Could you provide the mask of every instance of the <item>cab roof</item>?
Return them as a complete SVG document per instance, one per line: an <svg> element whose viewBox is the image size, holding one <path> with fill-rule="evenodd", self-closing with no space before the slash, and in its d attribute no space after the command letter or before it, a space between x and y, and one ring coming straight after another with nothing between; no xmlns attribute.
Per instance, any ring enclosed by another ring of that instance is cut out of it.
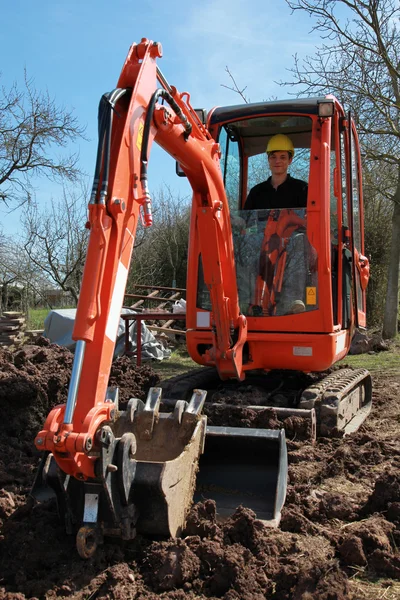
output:
<svg viewBox="0 0 400 600"><path fill-rule="evenodd" d="M221 107L217 107L211 111L209 126L223 122L234 120L238 120L247 118L261 114L287 113L310 114L318 114L318 105L320 101L328 100L326 96L315 97L299 99L289 99L277 101L272 101L257 103L240 104L236 105Z"/></svg>

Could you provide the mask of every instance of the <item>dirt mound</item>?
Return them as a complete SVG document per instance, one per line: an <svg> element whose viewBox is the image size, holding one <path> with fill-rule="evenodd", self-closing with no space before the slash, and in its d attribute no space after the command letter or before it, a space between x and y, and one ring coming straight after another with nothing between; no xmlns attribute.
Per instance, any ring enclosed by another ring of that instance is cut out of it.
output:
<svg viewBox="0 0 400 600"><path fill-rule="evenodd" d="M27 346L15 353L0 349L0 401L4 417L0 422L0 485L3 489L10 485L9 493L1 499L2 512L7 515L13 507L15 492L23 494L27 492L32 482L39 455L33 445L34 438L43 425L48 413L53 406L66 400L73 355L67 350L57 346L52 346L43 338L40 346Z"/></svg>
<svg viewBox="0 0 400 600"><path fill-rule="evenodd" d="M32 440L42 426L51 408L58 404L66 402L73 359L73 354L67 349L50 343L44 338L39 338L36 345L26 346L15 353L0 349L0 402L7 411L8 419L0 424L0 432L10 436L22 436L28 441ZM158 375L148 366L137 368L128 357L120 357L113 363L110 374L109 385L119 387L120 408L122 408L131 397L145 399L149 388L158 384L160 380Z"/></svg>
<svg viewBox="0 0 400 600"><path fill-rule="evenodd" d="M198 578L201 564L199 559L184 540L178 539L173 541L156 543L152 545L149 551L147 552L143 562L143 572L148 584L156 591L160 591L171 590L178 587L188 590L192 587L191 582Z"/></svg>
<svg viewBox="0 0 400 600"><path fill-rule="evenodd" d="M343 439L320 439L314 444L302 441L295 431L290 437L287 428L290 481L280 529L266 528L247 507L240 507L224 523L219 522L216 505L211 501L196 504L190 512L184 537L178 540L150 540L140 536L130 542L109 538L92 559L83 562L76 553L75 539L66 535L54 502L36 504L27 496L40 458L32 443L52 406L66 400L72 362L72 353L42 340L37 345L25 347L15 353L0 350L0 398L3 411L0 433L0 597L9 600L44 599L142 600L177 599L200 600L220 598L227 600L360 600L364 598L395 597L384 592L389 586L395 590L400 573L400 493L399 489L400 455L398 440L400 406L398 377L376 376L374 383L374 409L370 418L359 432ZM131 396L145 399L148 389L158 383L158 375L147 365L138 370L126 356L113 363L109 385L119 385L121 408ZM274 428L282 426L273 411L267 409L260 411L223 406L208 407L209 423ZM360 577L375 591L364 596L359 587ZM248 404L254 403L254 395L248 390Z"/></svg>
<svg viewBox="0 0 400 600"><path fill-rule="evenodd" d="M0 402L5 417L0 420L0 485L2 489L0 496L0 519L11 514L18 504L16 497L28 493L33 481L40 455L33 444L34 438L41 429L52 407L58 404L66 402L73 359L73 355L68 349L52 344L41 336L34 345L28 345L14 353L0 348ZM159 383L159 376L148 366L136 368L128 357L120 357L113 363L109 385L120 385L120 408L131 397L145 398L150 387Z"/></svg>
<svg viewBox="0 0 400 600"><path fill-rule="evenodd" d="M220 528L212 530L213 537L188 536L184 540L153 543L146 551L142 567L144 578L148 586L155 591L165 591L174 587L180 587L187 592L192 592L197 597L217 597L232 600L263 599L267 597L273 600L306 599L327 600L331 598L341 599L348 598L348 584L346 575L341 573L332 548L322 537L310 538L305 542L302 537L268 528L247 509L240 507L230 519ZM209 505L203 508L203 516L212 512ZM209 521L215 521L212 514Z"/></svg>
<svg viewBox="0 0 400 600"><path fill-rule="evenodd" d="M207 500L204 502L198 503L192 507L186 523L185 534L189 536L193 536L208 537L212 538L216 536L220 533L220 529L217 524L216 503L211 500Z"/></svg>
<svg viewBox="0 0 400 600"><path fill-rule="evenodd" d="M148 365L136 367L130 358L125 355L116 359L112 364L109 381L109 386L119 388L119 406L122 411L131 397L145 400L150 387L156 387L160 381L159 375Z"/></svg>
<svg viewBox="0 0 400 600"><path fill-rule="evenodd" d="M393 539L393 532L395 529L395 525L387 521L382 517L372 517L363 521L350 524L346 529L346 534L338 550L341 557L347 565L359 565L363 566L368 564L378 575L396 578L400 578L400 557Z"/></svg>

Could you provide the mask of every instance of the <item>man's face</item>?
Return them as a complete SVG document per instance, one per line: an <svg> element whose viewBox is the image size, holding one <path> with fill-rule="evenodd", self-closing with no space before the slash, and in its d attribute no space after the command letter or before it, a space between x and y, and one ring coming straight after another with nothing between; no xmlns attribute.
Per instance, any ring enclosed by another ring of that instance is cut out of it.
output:
<svg viewBox="0 0 400 600"><path fill-rule="evenodd" d="M286 174L289 166L292 162L292 158L289 153L290 152L284 151L277 151L271 152L268 156L268 161L269 165L272 175L279 175Z"/></svg>

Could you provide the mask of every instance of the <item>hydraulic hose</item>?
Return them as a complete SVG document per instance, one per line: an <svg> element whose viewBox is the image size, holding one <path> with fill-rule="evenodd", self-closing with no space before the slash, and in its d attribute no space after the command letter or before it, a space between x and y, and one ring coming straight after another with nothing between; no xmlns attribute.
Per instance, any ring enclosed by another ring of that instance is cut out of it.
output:
<svg viewBox="0 0 400 600"><path fill-rule="evenodd" d="M148 150L150 130L152 120L157 100L161 97L168 102L172 109L181 121L184 127L184 139L187 140L192 130L192 126L171 94L167 90L159 88L153 94L149 103L144 126L143 137L141 152L141 167L140 178L145 194L148 194L148 185L147 181L148 177L147 171L148 159Z"/></svg>
<svg viewBox="0 0 400 600"><path fill-rule="evenodd" d="M97 204L95 203L105 204L108 191L108 184L110 157L112 125L112 115L115 105L118 101L125 93L130 92L129 88L124 89L118 88L110 92L106 93L102 96L99 104L98 117L98 131L99 139L97 151L96 161L90 204ZM101 176L101 186L99 191L100 178Z"/></svg>

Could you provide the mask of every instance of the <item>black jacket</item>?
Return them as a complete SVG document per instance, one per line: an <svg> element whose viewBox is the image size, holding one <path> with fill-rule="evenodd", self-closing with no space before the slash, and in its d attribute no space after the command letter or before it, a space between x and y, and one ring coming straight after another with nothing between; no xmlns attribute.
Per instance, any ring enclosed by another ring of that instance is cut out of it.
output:
<svg viewBox="0 0 400 600"><path fill-rule="evenodd" d="M254 186L249 193L244 206L244 210L258 209L287 208L305 208L307 203L307 196L308 184L300 179L292 178L289 174L286 180L275 190L271 183L271 177L266 181Z"/></svg>

